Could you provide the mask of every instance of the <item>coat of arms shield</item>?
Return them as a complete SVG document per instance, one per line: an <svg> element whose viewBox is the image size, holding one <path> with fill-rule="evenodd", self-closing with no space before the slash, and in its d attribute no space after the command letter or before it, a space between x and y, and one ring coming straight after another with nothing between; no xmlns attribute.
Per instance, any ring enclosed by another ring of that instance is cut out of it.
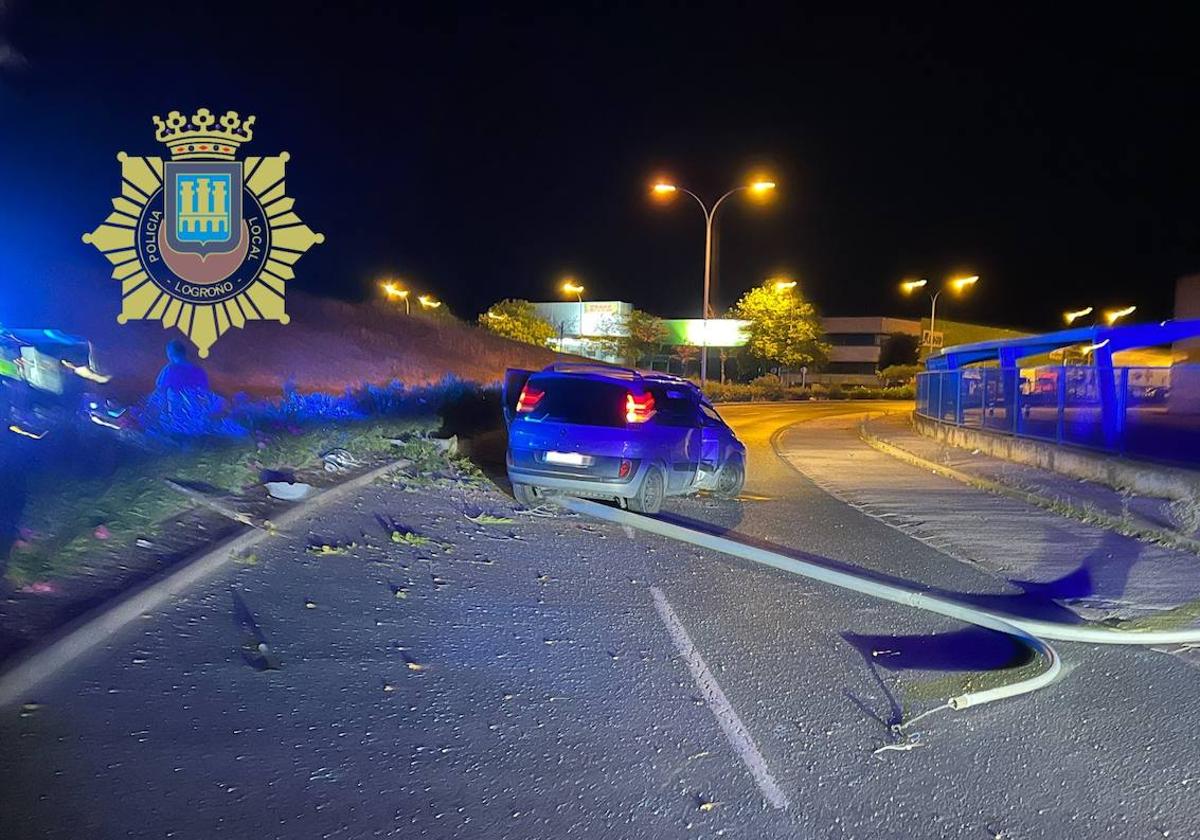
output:
<svg viewBox="0 0 1200 840"><path fill-rule="evenodd" d="M241 238L243 202L242 163L235 161L170 161L165 163L164 193L166 217L164 224L167 244L175 251L202 255L229 253L237 248Z"/></svg>

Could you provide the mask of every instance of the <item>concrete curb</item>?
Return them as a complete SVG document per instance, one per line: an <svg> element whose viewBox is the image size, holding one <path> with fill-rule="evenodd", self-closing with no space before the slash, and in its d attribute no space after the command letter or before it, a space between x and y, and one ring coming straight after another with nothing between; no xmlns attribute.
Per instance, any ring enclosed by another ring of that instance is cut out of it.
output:
<svg viewBox="0 0 1200 840"><path fill-rule="evenodd" d="M1180 500L1200 499L1200 473L1171 465L1107 455L1067 444L1061 444L941 423L913 412L912 418L914 427L918 433L943 443L961 448L980 451L991 456L1056 472L1072 477L1106 485L1119 491L1128 490L1144 495Z"/></svg>
<svg viewBox="0 0 1200 840"><path fill-rule="evenodd" d="M1123 518L1074 504L1069 501L1040 494L1005 483L972 475L957 469L932 461L887 441L868 431L865 420L859 427L859 436L867 445L898 460L991 493L1007 496L1064 516L1144 541L1200 554L1200 541L1159 527L1139 518Z"/></svg>
<svg viewBox="0 0 1200 840"><path fill-rule="evenodd" d="M85 653L108 639L138 617L161 606L227 564L233 557L265 540L274 531L250 529L230 538L182 563L164 577L152 579L83 615L26 652L0 674L0 709L27 700L31 690ZM274 530L282 530L327 504L371 483L387 473L411 463L405 459L398 459L336 486L326 489L305 503L289 510L273 522Z"/></svg>

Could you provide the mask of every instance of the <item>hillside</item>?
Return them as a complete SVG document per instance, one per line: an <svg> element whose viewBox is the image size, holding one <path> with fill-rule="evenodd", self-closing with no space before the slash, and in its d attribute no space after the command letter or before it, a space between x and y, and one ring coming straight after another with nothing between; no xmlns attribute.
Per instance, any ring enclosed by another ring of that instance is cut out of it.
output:
<svg viewBox="0 0 1200 840"><path fill-rule="evenodd" d="M208 359L198 360L208 372L214 389L226 395L241 391L254 395L276 395L289 379L300 389L334 392L363 383L383 384L396 379L410 386L435 382L449 375L484 383L500 381L506 367L541 368L561 357L551 351L503 339L474 326L451 319L410 316L374 303L350 303L288 292L289 325L252 321L244 330L231 329L214 346ZM114 377L109 387L112 394L128 401L149 391L164 360L165 342L180 335L155 323L116 324L112 305L81 308L69 323L37 326L55 326L83 334L93 342L99 366Z"/></svg>

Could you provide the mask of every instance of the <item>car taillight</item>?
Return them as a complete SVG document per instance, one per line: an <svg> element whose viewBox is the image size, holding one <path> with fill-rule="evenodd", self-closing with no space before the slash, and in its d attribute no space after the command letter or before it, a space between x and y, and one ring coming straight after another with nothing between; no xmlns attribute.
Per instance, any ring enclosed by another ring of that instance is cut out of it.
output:
<svg viewBox="0 0 1200 840"><path fill-rule="evenodd" d="M517 413L528 413L534 410L544 396L544 391L530 386L527 382L523 387L518 399L516 409Z"/></svg>
<svg viewBox="0 0 1200 840"><path fill-rule="evenodd" d="M626 419L628 423L643 423L651 419L655 412L655 403L653 395L648 392L641 395L636 395L630 392L627 396L626 403Z"/></svg>

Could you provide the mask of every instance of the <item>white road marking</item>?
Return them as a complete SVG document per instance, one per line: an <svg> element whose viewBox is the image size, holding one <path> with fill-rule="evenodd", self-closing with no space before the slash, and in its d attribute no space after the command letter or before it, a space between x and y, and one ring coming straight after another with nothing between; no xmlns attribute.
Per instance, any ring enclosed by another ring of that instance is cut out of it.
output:
<svg viewBox="0 0 1200 840"><path fill-rule="evenodd" d="M659 587L651 586L650 590L658 612L710 709L734 750L746 766L767 802L775 808L784 809L789 807L788 799L773 777L753 739L722 690Z"/></svg>

